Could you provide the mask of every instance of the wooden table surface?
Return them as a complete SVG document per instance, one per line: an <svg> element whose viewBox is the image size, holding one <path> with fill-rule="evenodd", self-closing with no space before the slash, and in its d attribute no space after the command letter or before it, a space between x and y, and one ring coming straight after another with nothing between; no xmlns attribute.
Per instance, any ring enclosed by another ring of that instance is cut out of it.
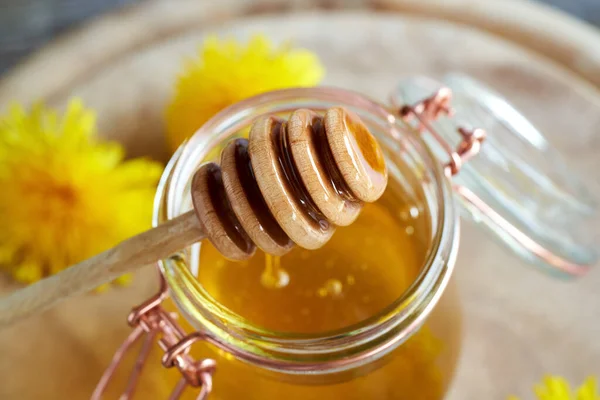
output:
<svg viewBox="0 0 600 400"><path fill-rule="evenodd" d="M0 5L0 75L16 65L30 54L65 32L94 18L109 12L114 12L125 6L150 1L152 0L4 0ZM600 27L600 3L596 0L536 0L556 7L572 15ZM182 0L171 0L175 3ZM487 0L491 1L505 1L503 0Z"/></svg>
<svg viewBox="0 0 600 400"><path fill-rule="evenodd" d="M288 14L283 25L279 16L256 14L245 20L231 21L232 12L208 13L211 6L190 1L186 7L172 8L164 1L154 1L137 10L106 19L49 49L0 83L0 110L12 99L29 101L41 95L60 107L71 94L81 96L87 104L98 111L102 136L123 141L132 155L149 154L164 161L168 154L164 147L162 113L182 57L192 53L207 33L218 32L244 38L258 30L278 39L292 38L296 44L317 51L327 69L325 83L358 90L383 101L401 77L412 74L439 75L452 70L464 71L498 89L525 112L548 136L578 172L598 185L600 165L600 93L594 83L594 75L600 77L600 62L593 64L598 55L574 52L571 57L588 62L584 65L568 61L563 44L582 33L589 40L595 34L571 21L557 21L574 27L555 48L533 49L528 43L540 43L533 33L521 41L512 34L509 42L498 36L502 23L510 24L509 17L495 25L492 34L480 25L439 20L433 11L405 14L379 11L307 11ZM600 273L597 268L585 278L568 284L540 274L481 233L478 227L465 223L456 273L466 316L465 348L450 400L502 399L513 393L526 396L544 373L562 374L577 383L589 374L600 375L600 321L598 317ZM47 313L0 333L0 399L85 399L126 331L125 317L129 309L154 290L153 270L139 272L134 286L99 296L89 295L74 299ZM471 0L471 15L486 11L484 3ZM105 35L102 48L89 47L101 32ZM533 7L529 19L547 15ZM405 11L412 1L396 1ZM10 290L11 285L4 281L2 290ZM525 26L522 32L535 32Z"/></svg>

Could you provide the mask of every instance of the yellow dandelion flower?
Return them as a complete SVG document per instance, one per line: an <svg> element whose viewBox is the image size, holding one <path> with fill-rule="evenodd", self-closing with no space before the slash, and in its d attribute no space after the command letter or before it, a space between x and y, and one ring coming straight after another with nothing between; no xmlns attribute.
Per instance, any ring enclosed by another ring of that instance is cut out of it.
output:
<svg viewBox="0 0 600 400"><path fill-rule="evenodd" d="M153 197L162 167L157 163L142 159L124 161L124 149L117 143L100 143L95 136L95 117L92 111L85 109L81 101L73 99L62 117L40 103L27 112L21 105L12 105L6 116L0 117L0 238L0 269L22 283L30 283L52 274L109 248L121 241L150 227ZM128 276L117 279L117 283L127 283Z"/></svg>
<svg viewBox="0 0 600 400"><path fill-rule="evenodd" d="M543 382L535 386L534 390L538 400L600 400L600 396L596 379L593 377L588 377L582 385L578 388L576 392L572 391L569 384L564 378L555 376L548 376L544 378ZM520 400L516 397L512 396L507 399L510 400Z"/></svg>
<svg viewBox="0 0 600 400"><path fill-rule="evenodd" d="M186 61L182 72L176 81L174 97L166 109L166 127L169 144L174 151L187 137L192 135L201 125L222 109L243 99L272 90L293 87L307 87L317 85L324 75L324 70L316 55L305 49L294 49L288 44L276 48L267 37L255 34L245 46L233 40L220 41L215 37L208 38L199 52L198 58Z"/></svg>

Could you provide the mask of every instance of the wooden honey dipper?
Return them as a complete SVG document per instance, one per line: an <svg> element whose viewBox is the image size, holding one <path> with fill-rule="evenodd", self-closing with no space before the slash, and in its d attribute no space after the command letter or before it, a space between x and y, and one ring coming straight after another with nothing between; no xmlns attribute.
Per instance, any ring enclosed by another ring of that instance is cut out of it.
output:
<svg viewBox="0 0 600 400"><path fill-rule="evenodd" d="M284 255L296 244L307 249L318 249L329 240L336 226L350 225L357 217L364 203L376 201L385 191L388 176L381 148L359 117L339 106L327 110L323 117L307 109L295 110L287 121L273 116L262 117L252 125L248 139L234 139L222 151L220 164L206 163L197 170L192 180L191 190L193 210L125 241L111 249L0 299L0 327L49 308L70 296L89 291L126 273L168 257L194 243L207 238L227 259L242 260L251 257L257 247L270 254Z"/></svg>

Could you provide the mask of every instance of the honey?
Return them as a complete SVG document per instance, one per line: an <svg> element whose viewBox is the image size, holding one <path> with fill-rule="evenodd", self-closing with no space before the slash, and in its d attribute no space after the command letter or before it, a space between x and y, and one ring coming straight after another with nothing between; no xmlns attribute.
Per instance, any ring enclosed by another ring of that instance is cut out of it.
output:
<svg viewBox="0 0 600 400"><path fill-rule="evenodd" d="M239 262L227 261L212 245L202 244L199 266L199 282L218 302L255 325L268 330L292 333L321 333L345 328L358 323L376 314L399 297L415 279L424 261L428 243L413 231L415 225L423 225L424 216L412 217L408 211L401 215L393 211L398 208L393 206L393 190L389 190L379 202L365 206L357 220L350 226L339 228L325 246L316 250L307 250L296 247L282 257L272 256L259 252L249 260Z"/></svg>
<svg viewBox="0 0 600 400"><path fill-rule="evenodd" d="M225 259L210 243L202 243L199 259L198 280L217 301L250 323L264 329L284 334L325 334L335 331L343 331L378 314L402 295L416 279L424 263L429 243L427 228L430 224L422 206L405 198L398 184L392 183L379 201L365 206L356 222L347 227L337 229L331 240L321 249L309 251L297 247L281 258L259 252L248 261L235 262ZM459 350L460 322L454 291L450 286L420 331L375 365L334 379L325 376L317 383L306 384L279 375L275 376L257 367L240 362L229 354L202 343L195 344L192 353L196 358L215 358L218 366L210 399L227 400L234 399L285 400L328 399L375 399L437 400L443 397L452 376ZM174 387L179 376L170 370L168 375L162 374L161 387ZM190 389L184 398L194 398ZM155 398L165 398L166 392Z"/></svg>

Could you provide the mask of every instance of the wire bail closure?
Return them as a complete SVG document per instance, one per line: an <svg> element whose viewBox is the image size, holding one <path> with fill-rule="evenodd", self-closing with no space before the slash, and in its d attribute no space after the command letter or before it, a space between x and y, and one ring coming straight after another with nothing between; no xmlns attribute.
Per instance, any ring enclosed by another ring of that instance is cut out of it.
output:
<svg viewBox="0 0 600 400"><path fill-rule="evenodd" d="M446 77L443 82L425 77L414 77L405 81L398 92L392 94L391 103L395 112L421 134L428 134L449 158L444 167L445 175L449 178L455 177L466 163L479 153L483 142L489 133L488 146L478 159L456 179L451 179L452 187L470 219L478 223L482 222L499 240L529 262L568 276L582 276L590 270L590 264L572 258L573 252L556 251L560 244L548 243L543 235L555 229L552 221L539 221L535 210L525 208L526 200L536 201L537 197L522 199L528 195L520 192L512 198L502 189L516 190L524 178L529 179L535 189L540 183L529 175L533 171L540 175L545 173L527 160L519 159L516 146L519 139L535 151L540 151L540 142L546 151L549 144L530 122L505 100L488 88L466 76L455 74ZM457 131L462 139L453 149L450 144L452 131ZM456 113L461 120L486 127L472 129L459 125ZM553 191L547 197L564 209L573 205L560 203ZM498 144L512 137L513 141L503 147ZM548 226L537 231L533 228L542 223ZM495 172L505 173L500 176L488 176ZM550 190L562 189L558 184ZM540 188L535 194L546 193ZM488 119L482 118L479 113L483 112ZM519 162L527 164L525 171ZM496 131L498 126L506 130ZM444 156L440 154L441 163ZM452 101L457 112L452 107Z"/></svg>
<svg viewBox="0 0 600 400"><path fill-rule="evenodd" d="M161 283L159 293L140 305L134 307L128 317L128 323L134 329L116 352L109 366L105 371L92 395L90 400L100 400L108 385L127 352L145 335L142 346L131 373L125 390L119 400L130 400L133 396L143 369L155 341L165 353L162 358L162 365L166 368L177 367L182 376L169 396L169 400L175 400L179 399L187 387L201 388L196 400L206 400L212 390L212 377L216 369L216 361L209 358L196 360L188 354L194 342L206 340L206 335L201 332L187 334L176 321L177 314L166 312L161 304L168 296L165 282L161 275Z"/></svg>
<svg viewBox="0 0 600 400"><path fill-rule="evenodd" d="M428 97L413 105L404 105L399 107L398 113L405 122L409 123L416 119L417 123L416 129L421 133L429 133L448 154L451 160L445 165L444 171L447 177L451 177L457 174L460 170L463 164L479 153L482 143L485 139L486 133L483 129L479 128L472 129L460 126L456 129L461 136L462 140L456 149L452 149L447 142L429 123L435 121L440 115L453 116L453 111L451 107L452 93L450 89L446 87L441 87L435 93Z"/></svg>

